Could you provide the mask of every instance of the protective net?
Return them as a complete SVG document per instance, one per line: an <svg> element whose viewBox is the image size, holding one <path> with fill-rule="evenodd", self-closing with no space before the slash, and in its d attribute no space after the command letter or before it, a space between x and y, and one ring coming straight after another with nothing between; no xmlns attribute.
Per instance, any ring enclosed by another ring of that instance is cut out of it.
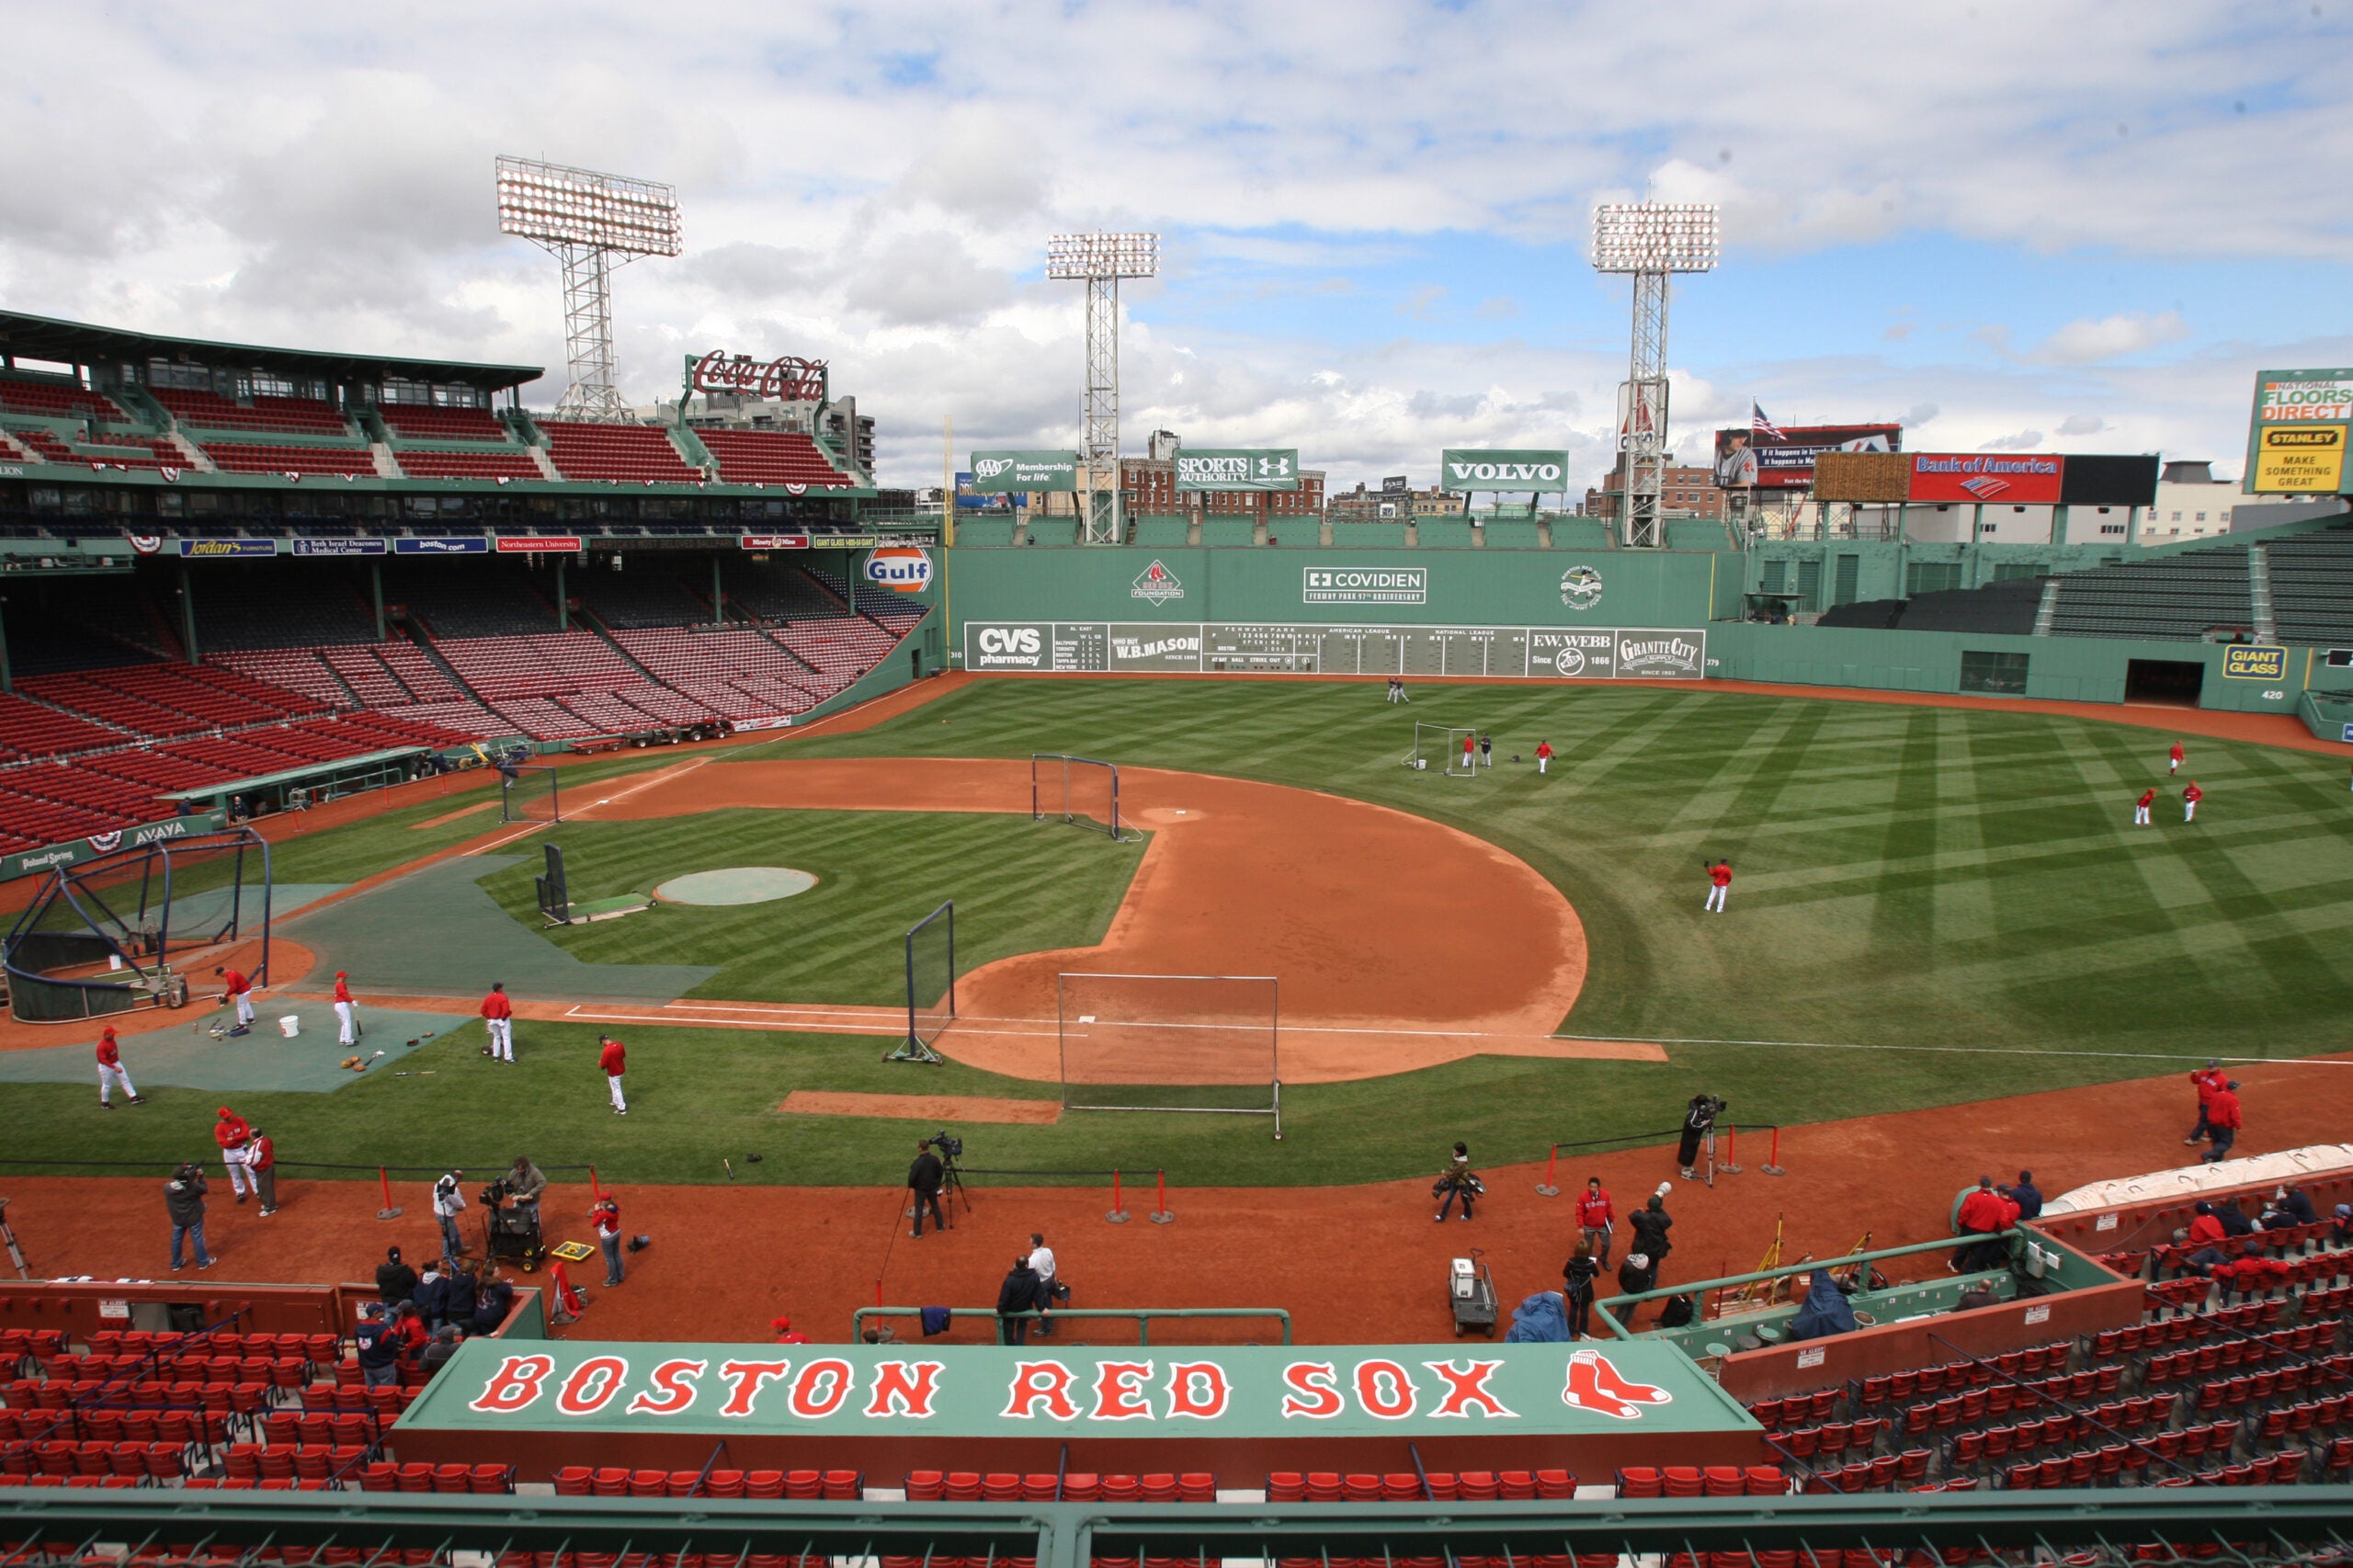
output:
<svg viewBox="0 0 2353 1568"><path fill-rule="evenodd" d="M1063 1105L1070 1109L1152 1110L1264 1114L1275 1117L1279 1138L1279 992L1274 977L1108 974L1066 972L1058 977L1058 1020Z"/></svg>
<svg viewBox="0 0 2353 1568"><path fill-rule="evenodd" d="M562 822L557 770L548 767L518 767L511 769L512 777L503 778L501 795L502 821L506 823Z"/></svg>
<svg viewBox="0 0 2353 1568"><path fill-rule="evenodd" d="M952 900L944 903L906 933L904 946L908 1006L907 1038L888 1060L939 1061L931 1047L956 1017L955 989L954 904Z"/></svg>
<svg viewBox="0 0 2353 1568"><path fill-rule="evenodd" d="M1438 772L1465 778L1477 770L1473 754L1465 750L1465 741L1475 741L1476 730L1464 727L1451 727L1431 722L1415 722L1412 749L1400 760L1408 768Z"/></svg>
<svg viewBox="0 0 2353 1568"><path fill-rule="evenodd" d="M160 1003L180 1006L191 986L210 987L214 967L234 968L260 984L267 978L269 918L268 848L250 829L136 846L51 872L6 937L5 957L11 1009L19 1019L43 1021L99 1016Z"/></svg>
<svg viewBox="0 0 2353 1568"><path fill-rule="evenodd" d="M1120 782L1117 766L1095 759L1060 754L1032 754L1033 820L1056 820L1104 833L1116 840L1123 835L1120 812Z"/></svg>

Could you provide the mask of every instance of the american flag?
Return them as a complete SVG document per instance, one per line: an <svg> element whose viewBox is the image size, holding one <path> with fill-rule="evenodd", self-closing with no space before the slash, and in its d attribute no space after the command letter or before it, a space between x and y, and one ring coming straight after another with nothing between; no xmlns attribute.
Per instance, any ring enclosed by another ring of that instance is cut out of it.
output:
<svg viewBox="0 0 2353 1568"><path fill-rule="evenodd" d="M1752 400L1752 432L1755 437L1768 437L1778 440L1784 438L1782 431L1771 422L1756 402Z"/></svg>

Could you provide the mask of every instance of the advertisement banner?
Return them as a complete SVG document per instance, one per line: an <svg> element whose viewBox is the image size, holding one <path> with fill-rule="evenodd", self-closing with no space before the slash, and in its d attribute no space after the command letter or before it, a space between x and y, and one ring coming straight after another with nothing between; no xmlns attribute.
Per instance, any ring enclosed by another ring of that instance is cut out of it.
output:
<svg viewBox="0 0 2353 1568"><path fill-rule="evenodd" d="M277 556L279 541L272 539L231 538L227 539L182 539L176 541L178 555L184 558L217 559L241 559Z"/></svg>
<svg viewBox="0 0 2353 1568"><path fill-rule="evenodd" d="M2347 425L2293 424L2259 427L2247 491L2254 494L2337 494L2343 489Z"/></svg>
<svg viewBox="0 0 2353 1568"><path fill-rule="evenodd" d="M2232 645L2226 647L2223 672L2224 677L2283 683L2287 677L2287 652L2284 647L2252 645Z"/></svg>
<svg viewBox="0 0 2353 1568"><path fill-rule="evenodd" d="M444 536L440 537L403 537L392 540L392 553L396 555L447 555L489 553L489 545L487 538L476 536Z"/></svg>
<svg viewBox="0 0 2353 1568"><path fill-rule="evenodd" d="M811 537L804 533L791 534L747 534L739 537L739 548L748 551L806 550L811 547Z"/></svg>
<svg viewBox="0 0 2353 1568"><path fill-rule="evenodd" d="M729 355L722 351L714 351L686 358L688 389L692 392L717 392L772 401L822 403L826 401L827 364L790 356L765 362L756 361L747 355Z"/></svg>
<svg viewBox="0 0 2353 1568"><path fill-rule="evenodd" d="M1192 450L1180 449L1175 460L1177 492L1245 491L1295 491L1300 487L1298 454L1296 449L1200 449Z"/></svg>
<svg viewBox="0 0 2353 1568"><path fill-rule="evenodd" d="M388 540L379 538L297 538L291 540L291 553L297 556L349 557L380 556L388 553Z"/></svg>
<svg viewBox="0 0 2353 1568"><path fill-rule="evenodd" d="M925 548L909 545L878 547L868 558L861 568L860 576L869 585L904 594L917 594L929 586L933 576L933 562Z"/></svg>
<svg viewBox="0 0 2353 1568"><path fill-rule="evenodd" d="M1746 428L1718 429L1714 446L1714 482L1720 488L1805 489L1813 486L1817 460L1825 452L1891 453L1901 449L1900 424L1868 424L1852 426L1788 426L1768 433Z"/></svg>
<svg viewBox="0 0 2353 1568"><path fill-rule="evenodd" d="M1337 568L1313 567L1302 569L1302 602L1309 604L1373 604L1391 605L1427 604L1429 568Z"/></svg>
<svg viewBox="0 0 2353 1568"><path fill-rule="evenodd" d="M1112 623L1108 628L1108 666L1122 671L1198 671L1200 667L1202 642L1199 627Z"/></svg>
<svg viewBox="0 0 2353 1568"><path fill-rule="evenodd" d="M1618 394L1618 431L1617 449L1620 453L1633 450L1638 433L1665 445L1668 427L1669 384L1664 377L1636 382L1620 383Z"/></svg>
<svg viewBox="0 0 2353 1568"><path fill-rule="evenodd" d="M1134 623L1023 621L966 622L962 631L962 667L976 673L1236 672L1579 678L1700 679L1707 670L1705 629L1655 629L1272 623Z"/></svg>
<svg viewBox="0 0 2353 1568"><path fill-rule="evenodd" d="M1080 458L1075 451L1023 450L976 450L972 453L971 487L975 493L990 494L1036 492L1075 493Z"/></svg>
<svg viewBox="0 0 2353 1568"><path fill-rule="evenodd" d="M1453 493L1485 492L1565 493L1568 489L1569 460L1565 449L1447 449L1441 452L1439 489Z"/></svg>
<svg viewBox="0 0 2353 1568"><path fill-rule="evenodd" d="M2055 455L1993 453L1959 454L1918 453L1911 454L1909 496L1911 502L2018 505L2055 505L2061 498L2064 459Z"/></svg>
<svg viewBox="0 0 2353 1568"><path fill-rule="evenodd" d="M1617 674L1616 654L1619 633L1613 631L1563 631L1549 629L1529 629L1528 649L1529 673L1532 676L1552 676L1567 678L1609 677Z"/></svg>
<svg viewBox="0 0 2353 1568"><path fill-rule="evenodd" d="M582 540L578 536L498 536L495 541L496 553L576 553L584 548Z"/></svg>
<svg viewBox="0 0 2353 1568"><path fill-rule="evenodd" d="M0 857L0 881L11 880L63 866L76 865L116 851L219 830L225 823L225 812L210 812L180 816Z"/></svg>
<svg viewBox="0 0 2353 1568"><path fill-rule="evenodd" d="M1098 1439L1425 1438L1482 1429L1495 1437L1756 1432L1756 1420L1674 1346L1658 1343L1429 1345L1083 1347L510 1342L471 1339L407 1406L403 1428L670 1433L685 1430L847 1437L911 1433L944 1440L1060 1435Z"/></svg>
<svg viewBox="0 0 2353 1568"><path fill-rule="evenodd" d="M1615 653L1616 674L1620 678L1649 679L1700 679L1704 677L1704 639L1689 633L1645 630L1618 631Z"/></svg>

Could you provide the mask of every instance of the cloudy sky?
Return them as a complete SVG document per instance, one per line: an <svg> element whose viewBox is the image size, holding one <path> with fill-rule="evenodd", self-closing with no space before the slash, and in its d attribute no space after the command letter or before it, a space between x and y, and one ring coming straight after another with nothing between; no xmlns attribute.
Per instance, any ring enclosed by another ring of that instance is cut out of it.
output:
<svg viewBox="0 0 2353 1568"><path fill-rule="evenodd" d="M491 163L505 151L673 182L685 211L687 255L632 265L615 285L624 391L637 401L676 392L682 353L705 349L820 357L879 424L885 483L936 483L946 417L959 447L1075 445L1082 384L1079 290L1042 278L1043 237L1063 229L1154 228L1165 235L1164 276L1127 290L1125 445L1165 425L1195 444L1295 446L1339 486L1399 472L1428 483L1442 446L1563 446L1597 479L1626 356L1628 286L1586 263L1591 204L1637 195L1722 204L1723 265L1676 289L1670 348L1677 448L1759 403L1779 424L1901 418L1915 448L2161 451L2238 473L2256 368L2353 363L2352 0L1620 5L1602 0L957 3L444 6L136 5L16 6L0 106L0 307L188 335L550 366L529 402L550 403L564 381L555 264L495 230Z"/></svg>

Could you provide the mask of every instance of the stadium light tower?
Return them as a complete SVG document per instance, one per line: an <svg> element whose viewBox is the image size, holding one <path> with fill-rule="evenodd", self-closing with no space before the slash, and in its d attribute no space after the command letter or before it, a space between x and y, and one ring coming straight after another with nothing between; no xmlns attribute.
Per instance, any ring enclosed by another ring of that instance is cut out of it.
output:
<svg viewBox="0 0 2353 1568"><path fill-rule="evenodd" d="M678 210L672 186L501 154L495 160L501 232L532 240L556 256L563 268L565 328L571 381L557 403L557 416L589 421L623 423L630 417L615 386L609 283L612 269L643 256L677 256L682 251Z"/></svg>
<svg viewBox="0 0 2353 1568"><path fill-rule="evenodd" d="M1658 547L1665 543L1660 516L1668 413L1668 384L1665 369L1669 274L1712 271L1720 254L1718 209L1714 205L1643 202L1597 205L1595 210L1592 266L1599 272L1630 274L1634 278L1630 374L1621 392L1620 447L1623 470L1620 512L1621 541L1629 547Z"/></svg>
<svg viewBox="0 0 2353 1568"><path fill-rule="evenodd" d="M1047 277L1059 280L1082 280L1086 284L1085 449L1088 473L1082 542L1117 543L1122 540L1119 466L1119 281L1123 278L1150 278L1158 273L1159 236L1156 233L1090 233L1051 236L1048 244Z"/></svg>

